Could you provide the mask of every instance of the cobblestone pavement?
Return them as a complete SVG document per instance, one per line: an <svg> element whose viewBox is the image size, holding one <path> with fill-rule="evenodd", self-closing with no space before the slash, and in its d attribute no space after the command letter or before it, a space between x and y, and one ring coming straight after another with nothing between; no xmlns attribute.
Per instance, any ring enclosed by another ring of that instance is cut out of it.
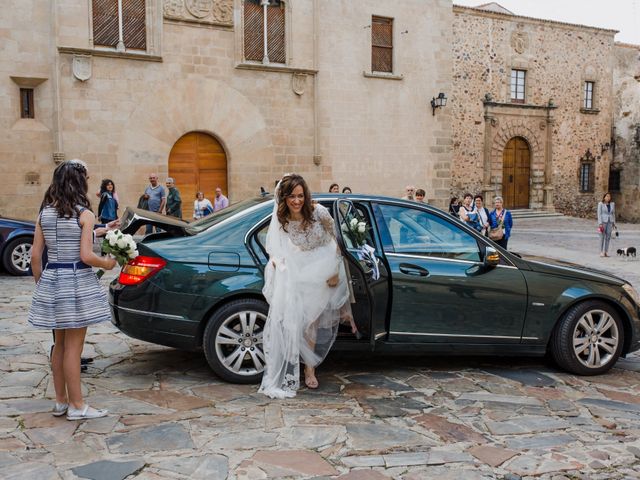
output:
<svg viewBox="0 0 640 480"><path fill-rule="evenodd" d="M135 478L148 480L181 478L200 479L327 478L380 480L525 478L566 479L640 478L640 356L631 355L605 376L582 378L561 372L541 359L461 358L364 358L360 356L333 356L320 369L321 389L302 392L292 400L271 400L257 394L255 386L228 385L215 377L200 354L180 352L127 338L108 323L90 329L84 354L96 359L82 379L90 404L110 409L110 417L74 423L50 415L52 387L47 355L51 340L49 332L34 331L25 324L33 280L0 276L0 477L7 479ZM523 252L548 254L619 272L639 285L640 263L598 258L593 221L555 220L518 221L511 247ZM620 228L627 240L639 244L639 227Z"/></svg>

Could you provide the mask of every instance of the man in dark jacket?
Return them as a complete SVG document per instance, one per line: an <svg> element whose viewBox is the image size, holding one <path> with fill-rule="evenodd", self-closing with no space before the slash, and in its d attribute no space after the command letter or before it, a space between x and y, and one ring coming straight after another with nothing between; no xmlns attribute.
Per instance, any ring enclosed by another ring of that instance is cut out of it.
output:
<svg viewBox="0 0 640 480"><path fill-rule="evenodd" d="M166 207L166 213L167 215L182 219L182 212L181 208L182 202L179 190L175 187L174 179L169 176L166 180L166 185L169 192L167 196Z"/></svg>

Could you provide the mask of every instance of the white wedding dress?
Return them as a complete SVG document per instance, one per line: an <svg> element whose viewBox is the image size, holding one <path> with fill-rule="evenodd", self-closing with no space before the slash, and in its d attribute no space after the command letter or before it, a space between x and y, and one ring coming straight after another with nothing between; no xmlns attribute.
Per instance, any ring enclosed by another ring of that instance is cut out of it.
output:
<svg viewBox="0 0 640 480"><path fill-rule="evenodd" d="M266 247L270 260L265 270L265 284L263 292L270 306L269 312L263 335L263 346L266 359L264 375L259 391L272 398L283 398L294 397L299 387L300 359L306 365L314 367L323 361L335 340L341 316L348 319L351 315L350 295L344 266L336 244L333 219L325 207L315 204L313 215L313 222L305 228L300 221L290 221L284 231L277 218L275 206L267 236ZM326 281L337 273L339 277L338 285L330 288Z"/></svg>

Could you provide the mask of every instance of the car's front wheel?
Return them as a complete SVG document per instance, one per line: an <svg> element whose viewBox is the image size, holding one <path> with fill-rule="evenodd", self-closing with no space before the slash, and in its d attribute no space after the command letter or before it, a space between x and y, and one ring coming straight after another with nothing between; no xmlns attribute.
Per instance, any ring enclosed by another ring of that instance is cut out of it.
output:
<svg viewBox="0 0 640 480"><path fill-rule="evenodd" d="M215 373L223 379L230 382L247 384L260 382L264 368L265 360L263 349L263 334L268 312L268 303L257 299L240 299L228 303L216 311L209 320L205 329L203 337L203 348L207 361Z"/></svg>
<svg viewBox="0 0 640 480"><path fill-rule="evenodd" d="M5 270L12 275L21 276L28 275L30 271L31 255L33 239L30 237L20 237L12 240L6 245L2 259Z"/></svg>
<svg viewBox="0 0 640 480"><path fill-rule="evenodd" d="M621 353L624 340L624 329L618 313L609 305L600 301L586 301L572 307L560 321L554 333L551 344L551 352L556 362L564 369L570 372L581 375L595 375L604 373L614 366Z"/></svg>

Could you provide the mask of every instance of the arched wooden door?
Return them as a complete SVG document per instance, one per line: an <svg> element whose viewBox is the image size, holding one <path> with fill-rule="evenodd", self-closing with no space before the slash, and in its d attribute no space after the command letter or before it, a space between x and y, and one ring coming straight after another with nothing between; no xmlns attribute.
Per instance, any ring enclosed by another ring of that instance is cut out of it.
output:
<svg viewBox="0 0 640 480"><path fill-rule="evenodd" d="M174 145L169 155L169 176L174 178L175 184L180 191L183 204L183 218L190 222L193 217L193 208L196 192L203 191L204 195L213 203L215 195L215 187L220 186L224 194L228 195L227 184L227 162L226 155L222 146L214 137L205 133L197 132L190 132L181 137Z"/></svg>
<svg viewBox="0 0 640 480"><path fill-rule="evenodd" d="M502 195L504 200L504 204L506 208L529 208L530 184L530 150L527 142L523 138L517 137L513 137L507 144L504 150L503 155Z"/></svg>

